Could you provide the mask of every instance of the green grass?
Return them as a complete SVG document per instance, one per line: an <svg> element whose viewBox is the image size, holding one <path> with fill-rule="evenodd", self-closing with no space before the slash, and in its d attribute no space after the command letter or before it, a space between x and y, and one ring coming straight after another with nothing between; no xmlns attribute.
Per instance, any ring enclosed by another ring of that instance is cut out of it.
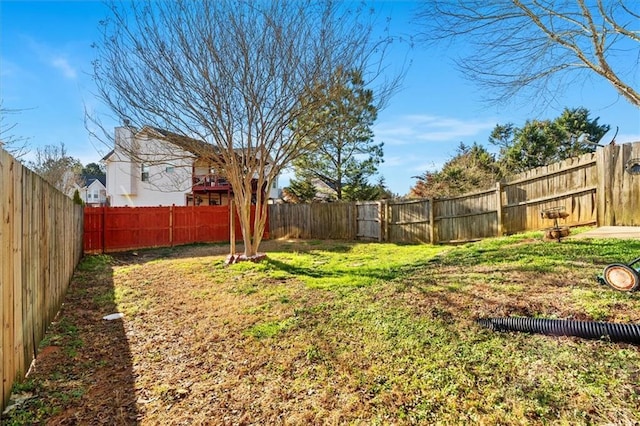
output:
<svg viewBox="0 0 640 426"><path fill-rule="evenodd" d="M265 262L257 263L246 262L232 265L230 269L236 273L241 273L251 281L252 274L263 273L272 279L281 280L294 277L302 281L311 288L335 290L362 287L395 279L408 267L415 267L425 264L437 254L446 250L441 246L402 245L388 244L363 244L353 245L341 244L336 246L303 252L281 252L269 253L269 257ZM249 285L243 291L252 291Z"/></svg>
<svg viewBox="0 0 640 426"><path fill-rule="evenodd" d="M113 262L113 258L108 255L92 255L84 257L78 266L78 271L85 271L83 272L92 271L101 271L105 269L109 265Z"/></svg>
<svg viewBox="0 0 640 426"><path fill-rule="evenodd" d="M498 265L511 264L516 265L522 270L546 272L560 266L573 265L580 263L599 265L622 261L626 263L634 258L640 251L640 240L617 240L605 239L599 240L565 239L560 243L554 242L545 242L541 240L542 232L531 232L526 234L521 234L508 237L488 239L477 243L466 244L458 247L448 252L444 259L445 263L464 265L476 265L481 263L487 265ZM535 244L527 244L518 242L534 239Z"/></svg>
<svg viewBox="0 0 640 426"><path fill-rule="evenodd" d="M486 316L525 316L639 323L640 319L640 293L620 293L598 284L595 278L607 263L627 262L640 255L640 241L566 239L560 243L542 241L542 233L531 233L454 246L310 242L273 244L265 261L222 266L222 256L180 257L180 248L171 252L175 257L113 268L113 291L88 294L94 302L115 303L129 313L125 319L136 333L130 348L138 373L136 387L154 395L157 402L147 402L142 423L186 422L199 416L227 415L239 424L242 414L263 425L286 414L292 423L303 424L326 421L343 424L631 424L640 421L640 347L627 344L520 333L496 333L477 325L475 319ZM60 324L48 339L63 342L78 340L72 324ZM36 413L17 412L16 417L40 421L59 407L31 404ZM231 391L238 404L233 412L211 395L225 395ZM52 377L39 377L26 386L42 394ZM76 395L57 395L54 400L71 405L83 396L82 390ZM171 380L198 384L188 391L170 385ZM113 261L91 260L94 269L112 268ZM103 365L98 359L86 366Z"/></svg>

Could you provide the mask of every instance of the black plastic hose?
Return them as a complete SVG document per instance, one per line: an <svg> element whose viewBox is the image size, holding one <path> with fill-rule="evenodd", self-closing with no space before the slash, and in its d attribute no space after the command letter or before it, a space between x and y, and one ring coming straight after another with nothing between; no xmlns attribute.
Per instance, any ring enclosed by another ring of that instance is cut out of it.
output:
<svg viewBox="0 0 640 426"><path fill-rule="evenodd" d="M606 339L616 342L623 342L635 344L640 344L640 324L629 324L602 322L567 320L548 319L521 317L505 317L501 318L481 318L476 321L483 326L495 331L516 331L558 336L573 336L591 339Z"/></svg>

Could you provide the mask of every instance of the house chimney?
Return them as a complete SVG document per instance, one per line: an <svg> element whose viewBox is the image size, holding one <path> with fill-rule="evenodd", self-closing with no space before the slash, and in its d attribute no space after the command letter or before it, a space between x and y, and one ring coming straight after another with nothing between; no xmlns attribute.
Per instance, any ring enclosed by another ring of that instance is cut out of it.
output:
<svg viewBox="0 0 640 426"><path fill-rule="evenodd" d="M115 127L115 144L114 148L118 151L118 150L122 150L126 151L132 149L133 135L133 131L131 127L127 126L120 127Z"/></svg>

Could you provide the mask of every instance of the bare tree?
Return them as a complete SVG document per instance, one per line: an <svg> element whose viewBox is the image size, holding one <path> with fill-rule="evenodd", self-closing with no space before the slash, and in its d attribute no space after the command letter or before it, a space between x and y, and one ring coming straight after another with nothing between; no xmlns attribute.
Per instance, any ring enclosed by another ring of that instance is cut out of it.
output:
<svg viewBox="0 0 640 426"><path fill-rule="evenodd" d="M29 138L19 136L14 133L17 123L8 121L8 115L17 114L21 110L9 109L5 108L2 101L0 99L0 148L4 149L11 154L14 158L19 159L28 153L27 143Z"/></svg>
<svg viewBox="0 0 640 426"><path fill-rule="evenodd" d="M27 162L28 167L62 192L70 196L75 185L81 183L80 173L82 169L82 165L80 161L68 155L64 144L60 142L60 145L48 145L36 149L35 154L35 160Z"/></svg>
<svg viewBox="0 0 640 426"><path fill-rule="evenodd" d="M460 40L467 45L457 62L462 71L472 80L484 85L490 93L489 100L498 102L507 100L523 90L535 95L532 99L551 99L570 84L578 84L585 75L596 75L605 79L631 104L640 106L640 95L636 88L640 49L640 13L636 0L564 0L429 0L424 2L417 16L423 26L422 39L429 42Z"/></svg>
<svg viewBox="0 0 640 426"><path fill-rule="evenodd" d="M375 15L366 5L314 0L287 1L219 0L156 0L111 4L111 16L104 23L102 41L98 44L94 72L100 97L119 119L136 127L151 126L166 130L166 138L183 138L179 146L184 147L189 140L205 141L202 145L192 142L188 150L209 159L217 170L222 171L232 186L243 233L245 257L256 256L265 229L267 201L260 189L269 188L280 171L295 158L311 147L307 137L292 131L292 124L305 110L317 108L327 100L313 94L332 87L334 71L339 68L363 70L369 81L377 81L377 100L384 100L397 84L397 79L381 80L384 53L391 40L386 36L374 36L373 19ZM256 180L258 189L255 201L257 208L251 233L252 184ZM129 153L134 158L141 150L131 149Z"/></svg>

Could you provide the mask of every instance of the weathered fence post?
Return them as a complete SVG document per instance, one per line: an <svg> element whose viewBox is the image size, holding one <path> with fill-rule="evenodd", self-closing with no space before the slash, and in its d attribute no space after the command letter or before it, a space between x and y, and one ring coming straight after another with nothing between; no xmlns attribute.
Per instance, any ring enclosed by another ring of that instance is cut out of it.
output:
<svg viewBox="0 0 640 426"><path fill-rule="evenodd" d="M384 241L384 213L383 211L384 201L379 201L377 202L378 212L378 219L379 229L378 238L378 242L380 242Z"/></svg>
<svg viewBox="0 0 640 426"><path fill-rule="evenodd" d="M171 204L169 211L169 243L171 247L173 247L173 243L174 239L173 240L174 216L174 210L175 204Z"/></svg>
<svg viewBox="0 0 640 426"><path fill-rule="evenodd" d="M502 193L502 186L501 182L496 182L496 200L497 222L497 236L499 237L504 235L503 220L503 216Z"/></svg>
<svg viewBox="0 0 640 426"><path fill-rule="evenodd" d="M597 185L596 195L597 199L596 218L598 226L610 226L615 225L615 218L612 203L613 199L612 188L612 181L615 171L615 157L620 148L613 145L608 145L596 151Z"/></svg>
<svg viewBox="0 0 640 426"><path fill-rule="evenodd" d="M430 244L435 244L436 242L435 215L435 201L434 197L430 197L429 200L429 238Z"/></svg>
<svg viewBox="0 0 640 426"><path fill-rule="evenodd" d="M384 209L384 237L383 241L389 241L389 235L390 213L390 207L389 200L384 200L384 205L383 203Z"/></svg>

